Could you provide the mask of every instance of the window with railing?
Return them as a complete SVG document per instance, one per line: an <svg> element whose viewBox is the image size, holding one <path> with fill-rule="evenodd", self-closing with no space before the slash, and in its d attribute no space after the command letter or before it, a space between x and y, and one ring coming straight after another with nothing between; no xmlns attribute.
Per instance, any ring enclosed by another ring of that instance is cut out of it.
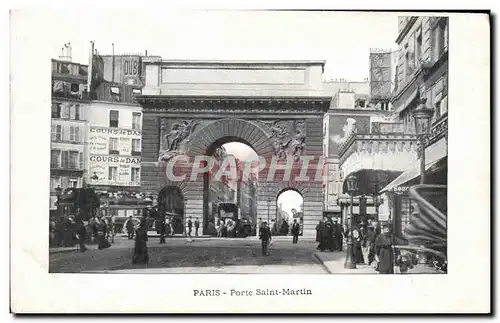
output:
<svg viewBox="0 0 500 323"><path fill-rule="evenodd" d="M80 163L79 156L79 152L77 151L70 151L69 154L69 163L68 168L71 169L75 169L73 170L79 169Z"/></svg>
<svg viewBox="0 0 500 323"><path fill-rule="evenodd" d="M60 167L61 159L61 151L59 150L51 150L51 168L58 168Z"/></svg>
<svg viewBox="0 0 500 323"><path fill-rule="evenodd" d="M61 141L63 138L63 129L62 125L52 125L51 128L51 139L54 141Z"/></svg>
<svg viewBox="0 0 500 323"><path fill-rule="evenodd" d="M136 130L140 130L141 128L141 113L135 112L134 111L132 118L132 129Z"/></svg>
<svg viewBox="0 0 500 323"><path fill-rule="evenodd" d="M118 179L118 167L114 166L110 166L108 170L109 178L110 181L116 182Z"/></svg>
<svg viewBox="0 0 500 323"><path fill-rule="evenodd" d="M444 53L447 46L447 38L448 40L447 32L448 18L439 18L435 24L432 29L432 35L431 39L432 45L432 52L431 50L433 62L436 62L442 55Z"/></svg>
<svg viewBox="0 0 500 323"><path fill-rule="evenodd" d="M109 125L111 127L118 127L119 125L119 111L117 110L111 110L109 116L110 116Z"/></svg>
<svg viewBox="0 0 500 323"><path fill-rule="evenodd" d="M61 104L59 103L52 103L52 113L51 117L54 118L61 118Z"/></svg>
<svg viewBox="0 0 500 323"><path fill-rule="evenodd" d="M140 183L140 168L132 167L131 170L131 181L134 183Z"/></svg>
<svg viewBox="0 0 500 323"><path fill-rule="evenodd" d="M70 136L69 140L73 142L79 142L81 141L80 134L80 128L76 126L70 126Z"/></svg>
<svg viewBox="0 0 500 323"><path fill-rule="evenodd" d="M109 138L109 154L119 154L118 142L119 142L118 138Z"/></svg>
<svg viewBox="0 0 500 323"><path fill-rule="evenodd" d="M69 152L67 151L62 151L61 154L61 168L66 169L70 168L69 167Z"/></svg>
<svg viewBox="0 0 500 323"><path fill-rule="evenodd" d="M132 139L132 155L135 156L140 156L141 154L141 144L140 139Z"/></svg>

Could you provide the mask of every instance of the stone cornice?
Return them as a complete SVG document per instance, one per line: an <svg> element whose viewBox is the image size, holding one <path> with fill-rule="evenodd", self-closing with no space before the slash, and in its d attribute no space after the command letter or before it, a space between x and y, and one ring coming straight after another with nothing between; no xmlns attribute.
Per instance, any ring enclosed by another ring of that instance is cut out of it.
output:
<svg viewBox="0 0 500 323"><path fill-rule="evenodd" d="M373 141L382 142L387 142L391 143L404 141L405 142L411 142L416 143L417 139L416 135L412 134L352 134L347 140L344 144L340 145L339 150L339 164L342 165L347 158L355 152L359 151L358 146L354 143L357 141L362 141L375 142Z"/></svg>
<svg viewBox="0 0 500 323"><path fill-rule="evenodd" d="M415 16L413 17L410 18L410 19L402 30L399 34L395 42L398 44L399 44L408 33L417 20L419 18Z"/></svg>
<svg viewBox="0 0 500 323"><path fill-rule="evenodd" d="M330 104L330 97L263 97L255 98L247 97L243 98L233 97L218 97L214 98L206 97L150 96L139 96L137 99L143 107L145 113L151 112L174 113L193 112L218 114L223 113L237 113L280 114L311 114L326 113Z"/></svg>

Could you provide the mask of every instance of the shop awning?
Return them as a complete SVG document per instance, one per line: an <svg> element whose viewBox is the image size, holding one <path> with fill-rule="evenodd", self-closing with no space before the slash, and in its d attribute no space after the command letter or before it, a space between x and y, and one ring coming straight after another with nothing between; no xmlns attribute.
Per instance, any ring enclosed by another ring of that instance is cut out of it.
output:
<svg viewBox="0 0 500 323"><path fill-rule="evenodd" d="M380 188L385 186L392 181L402 173L401 171L397 171L374 169L363 169L352 173L345 177L347 178L352 175L356 177L358 182L358 192L355 193L355 196L365 195L366 196L371 196L376 195ZM344 179L343 188L343 193L347 193L347 184Z"/></svg>
<svg viewBox="0 0 500 323"><path fill-rule="evenodd" d="M418 165L404 172L398 177L381 190L380 193L388 192L401 191L406 191L409 185L404 186L409 183L420 177L420 166ZM432 172L438 169L447 162L447 157L443 157L426 164L426 172Z"/></svg>

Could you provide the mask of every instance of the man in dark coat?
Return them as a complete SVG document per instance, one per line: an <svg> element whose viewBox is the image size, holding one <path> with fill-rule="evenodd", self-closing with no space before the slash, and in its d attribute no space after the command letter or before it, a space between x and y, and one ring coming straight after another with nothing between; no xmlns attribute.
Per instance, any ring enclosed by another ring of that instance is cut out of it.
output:
<svg viewBox="0 0 500 323"><path fill-rule="evenodd" d="M325 234L325 223L322 221L321 220L317 227L317 234L319 242L317 249L321 251L324 251L325 247L324 245L325 239L324 240Z"/></svg>
<svg viewBox="0 0 500 323"><path fill-rule="evenodd" d="M300 233L300 225L298 224L296 219L294 219L293 222L291 230L291 232L293 236L293 244L297 244L298 242L298 237Z"/></svg>
<svg viewBox="0 0 500 323"><path fill-rule="evenodd" d="M200 224L199 220L197 219L196 218L194 222L195 230L195 236L198 236L198 232Z"/></svg>
<svg viewBox="0 0 500 323"><path fill-rule="evenodd" d="M322 226L322 220L320 220L317 225L316 228L316 242L320 242L320 230Z"/></svg>
<svg viewBox="0 0 500 323"><path fill-rule="evenodd" d="M78 229L79 240L80 252L85 252L87 249L84 243L87 236L87 230L85 224L81 221L80 221Z"/></svg>
<svg viewBox="0 0 500 323"><path fill-rule="evenodd" d="M158 226L160 236L160 240L159 242L160 244L164 244L165 243L166 227L165 219L161 219L158 223L159 228Z"/></svg>
<svg viewBox="0 0 500 323"><path fill-rule="evenodd" d="M263 224L260 231L260 237L259 237L262 241L262 254L263 256L267 256L268 254L268 250L269 244L272 238L271 231L267 224L267 222L263 222Z"/></svg>
<svg viewBox="0 0 500 323"><path fill-rule="evenodd" d="M127 222L126 226L128 237L128 239L133 239L134 237L134 224L132 218L132 216L129 216L129 218Z"/></svg>
<svg viewBox="0 0 500 323"><path fill-rule="evenodd" d="M335 220L333 225L334 237L334 250L341 251L342 251L342 244L343 240L342 229L340 225L338 224L337 220Z"/></svg>
<svg viewBox="0 0 500 323"><path fill-rule="evenodd" d="M189 217L187 225L188 227L188 236L191 237L192 229L193 224L192 223L191 217Z"/></svg>
<svg viewBox="0 0 500 323"><path fill-rule="evenodd" d="M324 248L329 250L332 251L333 251L333 226L330 220L326 220L328 221L325 221L325 228L323 237L324 239L324 245L323 243Z"/></svg>

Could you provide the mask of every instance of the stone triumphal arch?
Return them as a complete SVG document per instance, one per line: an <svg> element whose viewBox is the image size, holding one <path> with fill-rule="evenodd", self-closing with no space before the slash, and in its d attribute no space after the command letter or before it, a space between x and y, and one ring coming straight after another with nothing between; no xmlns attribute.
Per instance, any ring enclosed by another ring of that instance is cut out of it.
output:
<svg viewBox="0 0 500 323"><path fill-rule="evenodd" d="M207 209L203 176L193 179L188 175L185 180L173 181L167 174L167 163L182 155L193 159L197 156L211 155L216 147L228 142L237 141L248 145L262 158L269 162L273 159L279 161L292 160L294 165L303 165L311 180L286 180L281 176L286 170L278 169L275 176L269 177L269 167L258 173L257 195L257 216L266 217L269 207L271 214L276 214L276 199L279 193L288 187L297 190L304 197L304 234L312 234L318 221L322 217L323 199L323 182L316 176L323 154L323 118L332 97L322 92L321 82L324 62L310 61L250 62L165 61L157 58L145 58L145 86L142 94L138 99L143 108L143 128L141 186L143 191L157 196L165 186L177 186L181 190L185 203L185 216L200 220L202 229L205 224ZM191 170L188 161L183 171L188 174ZM303 158L309 158L309 165L305 167Z"/></svg>

